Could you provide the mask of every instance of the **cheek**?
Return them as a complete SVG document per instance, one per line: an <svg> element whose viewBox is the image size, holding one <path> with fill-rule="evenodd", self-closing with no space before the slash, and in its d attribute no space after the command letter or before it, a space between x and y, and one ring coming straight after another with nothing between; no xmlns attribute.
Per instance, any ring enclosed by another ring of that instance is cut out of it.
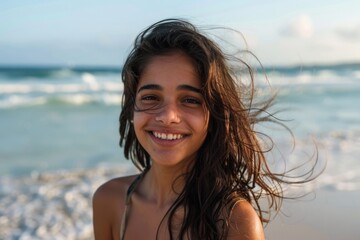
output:
<svg viewBox="0 0 360 240"><path fill-rule="evenodd" d="M206 111L206 113L201 115L201 117L196 118L196 123L198 131L199 129L199 134L203 135L204 140L207 134L209 125L209 115Z"/></svg>
<svg viewBox="0 0 360 240"><path fill-rule="evenodd" d="M150 115L148 114L144 111L134 111L133 116L134 125L136 121L138 123L144 122L144 121L147 117L148 116Z"/></svg>
<svg viewBox="0 0 360 240"><path fill-rule="evenodd" d="M133 125L136 136L137 137L140 132L140 128L144 125L145 121L145 118L144 113L141 113L135 112L133 116Z"/></svg>
<svg viewBox="0 0 360 240"><path fill-rule="evenodd" d="M209 127L210 114L209 111L205 110L204 109L203 119L203 123L204 131L207 132Z"/></svg>

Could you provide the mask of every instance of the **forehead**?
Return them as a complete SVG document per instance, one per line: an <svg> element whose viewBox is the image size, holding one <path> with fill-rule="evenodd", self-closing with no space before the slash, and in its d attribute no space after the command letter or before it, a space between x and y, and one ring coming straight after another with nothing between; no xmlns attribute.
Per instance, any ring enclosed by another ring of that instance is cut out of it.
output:
<svg viewBox="0 0 360 240"><path fill-rule="evenodd" d="M173 85L188 84L200 88L201 84L198 73L195 66L194 61L186 54L180 51L176 51L163 55L158 55L151 58L145 67L140 77L138 88L145 84Z"/></svg>

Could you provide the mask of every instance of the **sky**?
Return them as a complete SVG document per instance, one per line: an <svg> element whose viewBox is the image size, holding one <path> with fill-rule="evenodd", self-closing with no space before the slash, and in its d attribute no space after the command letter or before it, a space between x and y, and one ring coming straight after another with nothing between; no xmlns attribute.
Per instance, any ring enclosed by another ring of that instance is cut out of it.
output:
<svg viewBox="0 0 360 240"><path fill-rule="evenodd" d="M118 66L122 65L134 39L139 32L154 22L167 18L184 18L198 26L223 26L235 29L243 34L247 43L247 48L253 52L264 65L300 65L360 62L360 0L306 0L302 1L278 0L269 1L251 0L175 0L171 1L149 0L135 0L131 1L111 0L0 0L0 65L57 65ZM245 48L244 41L238 37L228 36L241 48Z"/></svg>

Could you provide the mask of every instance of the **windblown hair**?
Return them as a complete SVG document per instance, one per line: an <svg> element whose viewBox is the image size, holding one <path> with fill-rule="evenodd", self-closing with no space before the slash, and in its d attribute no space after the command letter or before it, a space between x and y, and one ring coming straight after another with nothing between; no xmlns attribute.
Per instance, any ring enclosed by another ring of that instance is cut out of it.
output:
<svg viewBox="0 0 360 240"><path fill-rule="evenodd" d="M268 221L263 215L273 208L278 211L283 197L282 184L287 183L284 179L282 174L275 174L270 171L265 156L267 150L262 145L258 134L254 128L257 123L267 121L275 121L267 111L272 106L274 98L270 97L259 104L253 103L254 89L254 70L243 60L225 55L221 48L188 21L175 19L167 19L154 24L139 34L122 70L122 79L124 86L122 109L120 116L120 146L124 147L125 158L130 158L137 168L143 171L151 167L151 160L149 155L140 144L136 137L133 125L131 123L134 111L137 111L135 104L136 92L142 72L149 62L154 56L164 55L176 51L181 51L188 55L193 61L201 82L201 89L206 107L209 112L209 125L205 141L198 151L197 158L192 168L184 175L185 183L184 188L168 212L168 228L170 235L170 239L182 239L186 236L190 239L226 239L229 229L229 220L231 209L238 200L245 199L251 203L257 211L262 222ZM179 232L174 237L174 214L179 208L184 208L184 218ZM234 58L240 68L240 74L245 74L251 78L251 84L244 84L238 81L239 69L234 68ZM260 198L264 196L268 201L267 209L261 209Z"/></svg>

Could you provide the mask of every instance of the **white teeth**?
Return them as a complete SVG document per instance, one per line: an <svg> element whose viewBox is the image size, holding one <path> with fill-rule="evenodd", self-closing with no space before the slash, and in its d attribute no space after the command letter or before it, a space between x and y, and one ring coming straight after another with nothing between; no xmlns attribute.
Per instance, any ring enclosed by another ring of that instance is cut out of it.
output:
<svg viewBox="0 0 360 240"><path fill-rule="evenodd" d="M171 134L170 132L170 134L155 132L153 132L153 135L158 138L160 139L167 140L174 140L183 138L183 135L181 134Z"/></svg>

